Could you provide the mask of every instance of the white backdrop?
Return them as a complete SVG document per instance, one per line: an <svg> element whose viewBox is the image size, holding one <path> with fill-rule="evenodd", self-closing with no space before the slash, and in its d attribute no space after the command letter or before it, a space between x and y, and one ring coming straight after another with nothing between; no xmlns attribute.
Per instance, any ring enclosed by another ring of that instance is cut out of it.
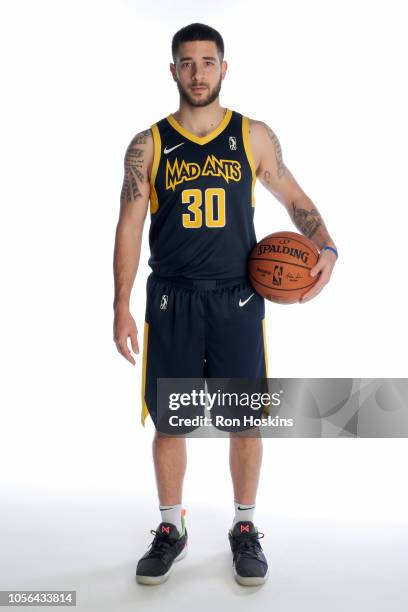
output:
<svg viewBox="0 0 408 612"><path fill-rule="evenodd" d="M140 426L140 383L149 224L147 216L140 264L132 298L132 312L138 326L141 351L134 368L118 355L112 340L112 253L126 147L135 134L178 108L178 92L169 72L171 38L177 29L198 20L218 29L224 38L228 71L221 90L220 104L269 123L280 139L284 161L319 210L340 252L331 282L318 297L305 304L288 306L266 303L269 370L271 377L406 377L405 237L407 224L406 165L407 121L406 57L407 53L405 3L396 1L277 1L178 3L119 0L22 1L2 2L0 46L3 58L1 132L2 369L1 484L7 516L3 524L13 551L22 530L34 537L40 527L26 522L28 501L43 519L54 503L57 512L76 501L102 499L94 506L107 513L105 500L116 500L118 517L125 511L134 537L130 567L143 552L147 530L158 526L159 516L151 456L152 422ZM276 517L325 518L406 524L408 501L403 486L407 454L406 440L267 440L264 445L264 464L257 504L260 528L265 532ZM227 440L189 440L189 462L184 501L192 522L205 520L208 513L219 512L228 528L233 514L232 488L229 480ZM282 205L257 183L255 218L258 239L276 230L296 230ZM13 570L6 556L1 588L37 586L36 573ZM51 588L43 576L40 588Z"/></svg>

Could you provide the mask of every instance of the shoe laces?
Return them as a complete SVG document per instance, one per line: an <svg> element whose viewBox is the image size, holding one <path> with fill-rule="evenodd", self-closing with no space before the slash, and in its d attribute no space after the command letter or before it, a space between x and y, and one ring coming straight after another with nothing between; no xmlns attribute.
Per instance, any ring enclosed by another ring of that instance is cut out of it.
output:
<svg viewBox="0 0 408 612"><path fill-rule="evenodd" d="M159 557L171 547L172 543L167 536L164 536L159 532L155 530L151 530L149 532L155 536L153 540L149 546L151 549L149 552L149 557Z"/></svg>
<svg viewBox="0 0 408 612"><path fill-rule="evenodd" d="M247 534L243 534L238 537L232 535L232 538L236 545L233 558L233 562L235 562L238 555L240 555L244 557L253 558L254 554L257 556L257 554L260 550L261 546L258 540L264 537L264 533L260 532L255 532Z"/></svg>

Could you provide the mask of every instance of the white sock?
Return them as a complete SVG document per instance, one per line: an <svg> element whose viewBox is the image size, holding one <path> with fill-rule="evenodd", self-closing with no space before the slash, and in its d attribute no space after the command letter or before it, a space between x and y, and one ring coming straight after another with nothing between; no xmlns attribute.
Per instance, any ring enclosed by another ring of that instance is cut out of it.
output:
<svg viewBox="0 0 408 612"><path fill-rule="evenodd" d="M170 523L176 526L177 530L181 535L182 529L181 512L182 508L182 504L168 505L160 505L159 507L161 514L161 521Z"/></svg>
<svg viewBox="0 0 408 612"><path fill-rule="evenodd" d="M242 521L249 521L253 522L254 513L255 509L255 504L244 504L234 501L235 511L235 516L233 521L232 530L237 522Z"/></svg>

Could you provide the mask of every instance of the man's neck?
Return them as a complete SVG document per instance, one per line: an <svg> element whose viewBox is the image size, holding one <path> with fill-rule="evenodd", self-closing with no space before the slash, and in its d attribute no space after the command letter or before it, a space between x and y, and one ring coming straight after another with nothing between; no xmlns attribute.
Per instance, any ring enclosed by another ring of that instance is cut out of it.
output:
<svg viewBox="0 0 408 612"><path fill-rule="evenodd" d="M181 102L178 112L173 113L173 116L180 125L193 134L197 136L202 137L213 131L222 121L226 113L227 109L220 106L218 101L203 107L195 107Z"/></svg>

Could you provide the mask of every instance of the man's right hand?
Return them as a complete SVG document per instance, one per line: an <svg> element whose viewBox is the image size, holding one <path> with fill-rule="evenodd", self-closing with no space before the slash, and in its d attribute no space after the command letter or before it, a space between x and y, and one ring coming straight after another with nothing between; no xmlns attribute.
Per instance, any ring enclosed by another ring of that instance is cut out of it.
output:
<svg viewBox="0 0 408 612"><path fill-rule="evenodd" d="M118 351L123 356L134 366L136 362L128 346L128 339L130 336L131 345L132 349L135 354L139 354L139 348L137 338L138 331L134 320L130 313L128 307L115 307L114 324L114 340Z"/></svg>

